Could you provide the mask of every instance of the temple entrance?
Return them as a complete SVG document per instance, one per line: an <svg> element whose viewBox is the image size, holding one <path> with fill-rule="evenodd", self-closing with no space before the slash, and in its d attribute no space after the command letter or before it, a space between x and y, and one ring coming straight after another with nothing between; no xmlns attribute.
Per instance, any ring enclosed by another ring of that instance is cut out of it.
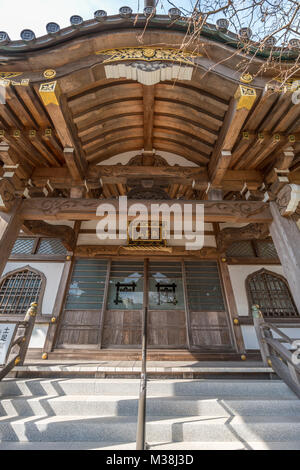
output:
<svg viewBox="0 0 300 470"><path fill-rule="evenodd" d="M213 260L198 261L186 260L160 260L156 258L148 260L136 260L128 258L125 260L76 260L56 345L59 348L132 349L139 348L141 344L142 318L143 307L148 306L148 348L159 349L182 349L200 351L233 351L233 339L223 293L223 289L219 273L218 262Z"/></svg>

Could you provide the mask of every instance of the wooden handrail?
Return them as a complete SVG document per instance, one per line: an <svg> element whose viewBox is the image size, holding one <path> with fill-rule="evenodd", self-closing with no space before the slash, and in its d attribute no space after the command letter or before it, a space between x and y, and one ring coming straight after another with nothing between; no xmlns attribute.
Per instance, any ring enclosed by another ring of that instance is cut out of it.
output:
<svg viewBox="0 0 300 470"><path fill-rule="evenodd" d="M138 412L137 434L136 445L136 450L146 450L147 445L145 440L146 436L146 411L147 389L147 334L148 312L148 308L144 306L143 313L143 322L142 345L142 364L141 373L140 390Z"/></svg>
<svg viewBox="0 0 300 470"><path fill-rule="evenodd" d="M11 343L9 347L7 364L0 370L0 381L16 366L23 365L27 352L29 344L32 334L34 326L37 313L37 303L32 303L30 307L27 312L23 321L16 321L12 319L9 323L15 324L17 328L16 334ZM0 324L8 323L8 321L0 321Z"/></svg>
<svg viewBox="0 0 300 470"><path fill-rule="evenodd" d="M288 336L272 323L266 322L258 306L254 305L252 308L252 312L255 329L262 357L264 364L273 368L276 373L293 391L300 399L300 365L295 358L295 353L291 353L294 350L283 345L285 344L292 345L299 341L300 346L300 339L293 339ZM281 338L274 338L273 333L274 332ZM296 352L296 357L300 356L300 350L299 353ZM288 326L283 327L288 328Z"/></svg>

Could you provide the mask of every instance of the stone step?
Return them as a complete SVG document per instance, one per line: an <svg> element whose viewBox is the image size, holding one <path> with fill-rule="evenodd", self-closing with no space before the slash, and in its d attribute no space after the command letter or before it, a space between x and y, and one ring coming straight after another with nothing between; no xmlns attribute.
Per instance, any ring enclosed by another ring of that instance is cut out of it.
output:
<svg viewBox="0 0 300 470"><path fill-rule="evenodd" d="M300 429L300 421L298 416L280 417L253 416L249 417L233 417L229 419L223 416L163 417L153 417L147 418L147 432L146 437L147 441L164 443L173 442L278 442L286 443L299 441ZM130 443L135 442L137 423L136 417L111 417L95 416L90 418L74 416L44 417L37 416L28 418L12 418L0 420L0 441L5 442L98 442L109 442Z"/></svg>
<svg viewBox="0 0 300 470"><path fill-rule="evenodd" d="M2 399L0 403L0 417L15 416L23 417L40 416L85 416L89 417L96 416L137 416L138 406L138 396L111 396L107 395L99 396L84 396L64 395L66 396L28 397L24 396ZM181 396L177 397L147 397L147 416L219 416L225 417L244 416L298 416L300 422L300 400L260 400L256 399L244 400L219 399L206 397L199 398L188 396Z"/></svg>
<svg viewBox="0 0 300 470"><path fill-rule="evenodd" d="M286 384L279 380L205 380L193 380L184 379L180 380L152 380L148 381L148 396L195 396L202 397L242 399L295 399L294 393L290 390ZM20 380L6 379L0 383L0 395L2 398L21 395L30 396L65 395L77 395L81 396L104 395L139 396L139 391L140 381L135 379L42 379L34 379Z"/></svg>
<svg viewBox="0 0 300 470"><path fill-rule="evenodd" d="M212 450L295 450L300 450L300 441L274 442L270 442L250 441L246 443L238 441L232 442L215 441L213 442L154 442L149 444L149 450L158 451L171 451L184 450L188 451L199 450L207 451ZM4 442L0 444L0 450L29 450L33 451L38 450L76 450L113 451L117 450L121 451L136 450L136 442L123 443L109 442L20 442Z"/></svg>

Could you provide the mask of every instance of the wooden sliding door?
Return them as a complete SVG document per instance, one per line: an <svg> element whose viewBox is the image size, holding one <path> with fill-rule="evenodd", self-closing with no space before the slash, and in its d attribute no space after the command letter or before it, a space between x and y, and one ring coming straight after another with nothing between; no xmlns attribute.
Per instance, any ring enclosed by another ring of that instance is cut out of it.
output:
<svg viewBox="0 0 300 470"><path fill-rule="evenodd" d="M148 347L158 349L187 349L203 351L208 350L233 351L233 338L225 305L221 280L217 261L200 260L196 261L145 260L141 259L135 260L128 258L120 260L106 260L80 259L75 262L56 345L57 348L107 348L123 348L132 349L141 347L142 329L142 317L143 307L148 306Z"/></svg>
<svg viewBox="0 0 300 470"><path fill-rule="evenodd" d="M220 350L224 351L233 349L233 343L230 328L227 310L225 306L218 265L216 261L184 261L185 275L189 332L191 349L200 350Z"/></svg>
<svg viewBox="0 0 300 470"><path fill-rule="evenodd" d="M56 344L56 348L98 348L101 342L101 323L108 273L108 269L109 261L105 260L81 259L77 259L75 263L68 291L62 320Z"/></svg>

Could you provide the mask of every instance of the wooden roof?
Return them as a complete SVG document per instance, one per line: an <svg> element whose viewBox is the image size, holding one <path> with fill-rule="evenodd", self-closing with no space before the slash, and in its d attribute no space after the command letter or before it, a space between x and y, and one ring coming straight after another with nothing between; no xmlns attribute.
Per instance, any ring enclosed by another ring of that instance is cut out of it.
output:
<svg viewBox="0 0 300 470"><path fill-rule="evenodd" d="M105 51L124 48L157 49L162 48L180 51L180 46L185 36L185 28L181 21L173 22L167 17L160 16L153 19L145 30L145 19L140 17L135 25L133 20L116 16L99 23L92 20L81 25L81 29L68 28L56 36L50 35L28 42L23 41L0 43L0 78L7 80L6 105L0 105L0 159L5 166L19 164L17 189L21 193L28 185L28 179L34 187L42 188L48 180L51 189L84 185L92 179L95 184L94 166L125 152L145 153L144 164L149 171L144 177L151 178L151 167L156 166L152 151L167 152L184 158L203 172L196 179L190 176L184 182L179 171L172 179L167 171L165 175L169 193L173 197L195 197L195 187L204 191L209 183L214 187L223 187L228 197L243 188L245 183L255 191L265 183L266 187L276 180L275 170L291 170L293 181L297 181L300 158L300 104L293 104L291 90L285 91L272 78L276 76L276 70L254 77L264 58L255 57L248 71L253 76L248 84L242 78L242 72L237 70L243 56L235 50L237 39L228 33L227 39L214 27L209 28L197 43L189 46L185 51L193 63L192 80L162 81L150 87L126 78L106 79L105 67L108 57ZM108 197L127 193L129 183L137 173L127 169L126 179L104 179L103 196ZM299 52L289 51L286 58L288 69ZM45 97L40 85L52 86L52 92ZM243 89L248 93L245 106ZM277 90L265 86L271 82ZM161 169L160 180L165 176ZM248 94L250 88L255 95Z"/></svg>

